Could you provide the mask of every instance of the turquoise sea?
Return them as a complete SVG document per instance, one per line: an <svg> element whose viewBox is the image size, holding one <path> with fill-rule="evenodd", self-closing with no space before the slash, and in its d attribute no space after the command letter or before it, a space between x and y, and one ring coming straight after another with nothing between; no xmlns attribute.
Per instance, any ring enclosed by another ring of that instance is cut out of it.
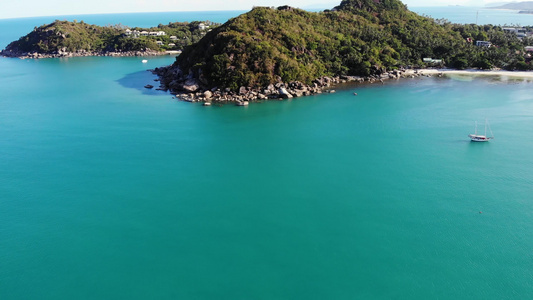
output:
<svg viewBox="0 0 533 300"><path fill-rule="evenodd" d="M382 85L340 86L335 94L253 104L248 107L224 106L205 107L176 100L167 93L142 88L155 77L145 70L173 63L174 57L151 57L145 65L140 58L113 58L105 57L29 60L0 58L0 299L529 299L533 297L533 139L533 81L522 79L460 76L389 81ZM0 48L8 44L10 35L21 35L36 25L33 19L0 20ZM488 117L496 139L488 143L471 143L466 136L472 132L476 120L482 123ZM89 16L103 23L144 24L153 14L117 17L113 15Z"/></svg>
<svg viewBox="0 0 533 300"><path fill-rule="evenodd" d="M454 6L440 7L429 7L409 7L409 9L421 15L429 16L435 19L446 19L452 23L471 24L476 24L481 25L486 24L516 26L533 26L533 14L519 14L517 10L511 10L493 9L485 7Z"/></svg>

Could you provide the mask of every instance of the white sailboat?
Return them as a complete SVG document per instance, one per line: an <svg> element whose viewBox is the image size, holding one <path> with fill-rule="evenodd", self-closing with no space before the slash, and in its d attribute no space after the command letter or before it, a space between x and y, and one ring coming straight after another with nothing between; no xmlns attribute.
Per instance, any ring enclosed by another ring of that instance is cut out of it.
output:
<svg viewBox="0 0 533 300"><path fill-rule="evenodd" d="M494 136L491 129L487 119L485 121L485 130L484 135L478 135L477 130L477 120L475 123L475 132L474 134L470 134L469 136L473 142L487 142L491 139L494 139ZM489 129L491 136L487 136L487 128Z"/></svg>

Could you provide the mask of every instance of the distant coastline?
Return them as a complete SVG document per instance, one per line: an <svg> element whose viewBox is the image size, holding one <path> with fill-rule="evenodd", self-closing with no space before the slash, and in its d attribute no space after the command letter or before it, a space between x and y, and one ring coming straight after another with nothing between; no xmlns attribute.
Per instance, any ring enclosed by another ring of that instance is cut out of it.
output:
<svg viewBox="0 0 533 300"><path fill-rule="evenodd" d="M489 7L489 8L494 9L502 9L517 10L528 11L533 10L533 1L523 1L521 2L517 2L509 3L502 5L493 7Z"/></svg>
<svg viewBox="0 0 533 300"><path fill-rule="evenodd" d="M0 51L0 56L15 58L26 59L58 58L77 57L103 56L112 57L136 57L153 56L172 55L176 55L181 53L181 51L158 51L149 49L144 51L129 51L119 52L103 51L95 52L89 51L67 52L60 52L48 54L49 53L29 52L19 52L7 50Z"/></svg>

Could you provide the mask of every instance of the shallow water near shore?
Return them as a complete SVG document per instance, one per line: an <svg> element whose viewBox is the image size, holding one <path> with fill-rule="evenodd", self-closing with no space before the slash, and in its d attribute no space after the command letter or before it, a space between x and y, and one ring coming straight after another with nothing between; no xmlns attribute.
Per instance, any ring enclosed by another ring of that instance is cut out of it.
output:
<svg viewBox="0 0 533 300"><path fill-rule="evenodd" d="M0 109L0 250L0 295L2 299L131 298L313 299L392 298L471 298L475 299L526 298L533 295L532 218L531 186L533 113L532 84L525 80L424 78L387 82L383 85L343 86L334 94L252 104L248 107L224 106L207 107L174 99L167 93L141 88L155 78L147 69L171 63L172 57L153 57L144 65L141 58L97 58L32 60L0 59L2 79ZM467 141L475 120L481 121L489 117L496 140L479 144Z"/></svg>

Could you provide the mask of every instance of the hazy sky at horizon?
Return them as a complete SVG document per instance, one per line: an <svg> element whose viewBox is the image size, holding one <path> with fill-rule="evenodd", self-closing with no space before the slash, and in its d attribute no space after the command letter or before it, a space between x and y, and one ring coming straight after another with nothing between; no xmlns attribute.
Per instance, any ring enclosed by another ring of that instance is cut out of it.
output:
<svg viewBox="0 0 533 300"><path fill-rule="evenodd" d="M273 6L288 5L305 9L308 8L331 8L339 4L341 0L335 1L327 0L323 1L315 0L236 0L228 2L217 0L196 0L192 1L176 0L94 0L87 1L65 0L20 0L16 1L10 0L0 0L0 19L42 16L70 15L87 14L112 13L148 12L179 11L202 11L225 10L248 10L255 6ZM432 6L462 5L467 6L485 6L486 4L502 2L501 0L403 0L409 7Z"/></svg>

